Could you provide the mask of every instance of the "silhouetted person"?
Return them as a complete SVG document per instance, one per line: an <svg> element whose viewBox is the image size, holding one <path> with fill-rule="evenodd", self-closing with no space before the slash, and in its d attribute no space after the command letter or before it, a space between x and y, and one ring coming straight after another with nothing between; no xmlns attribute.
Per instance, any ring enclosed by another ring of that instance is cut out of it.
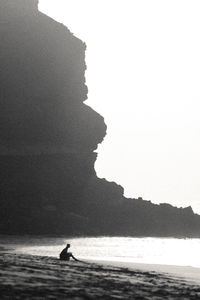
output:
<svg viewBox="0 0 200 300"><path fill-rule="evenodd" d="M68 252L69 247L70 249L70 244L67 244L65 248L64 248L60 254L60 260L68 261L71 259L69 258L73 258L76 262L77 261L79 260L75 258L71 252Z"/></svg>

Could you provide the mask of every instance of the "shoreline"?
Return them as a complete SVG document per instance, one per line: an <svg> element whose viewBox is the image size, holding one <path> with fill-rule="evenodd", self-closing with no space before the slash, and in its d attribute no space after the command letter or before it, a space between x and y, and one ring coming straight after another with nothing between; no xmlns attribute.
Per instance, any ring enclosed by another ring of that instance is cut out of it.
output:
<svg viewBox="0 0 200 300"><path fill-rule="evenodd" d="M174 265L167 264L143 262L134 262L130 260L117 260L113 257L108 258L92 257L83 257L79 256L78 258L83 261L91 263L94 263L108 267L112 267L127 268L134 271L134 270L143 271L156 272L179 279L183 279L190 283L195 284L200 284L200 268L195 266L178 265L172 264ZM36 252L29 249L33 243L35 249L35 242L39 243L38 247L42 246L47 245L47 246L52 245L53 240L52 237L42 242L37 236L35 239L31 239L27 241L27 237L20 237L20 242L17 237L18 244L15 239L16 238L10 237L7 239L2 239L2 247L4 247L10 252L14 251L18 254L43 256L47 257L48 256L54 258L58 257L49 253L44 253L44 251L39 251L39 254L36 254ZM20 251L24 247L25 251ZM9 245L7 243L9 239ZM22 246L21 242L23 243L23 247ZM60 249L62 249L62 245Z"/></svg>
<svg viewBox="0 0 200 300"><path fill-rule="evenodd" d="M187 266L171 265L143 263L120 261L99 260L95 260L91 259L88 261L105 266L112 267L127 268L130 270L135 270L143 272L154 272L167 275L168 276L178 279L184 280L189 283L200 285L200 268L197 267Z"/></svg>
<svg viewBox="0 0 200 300"><path fill-rule="evenodd" d="M101 262L77 262L73 261L67 262L62 262L57 259L58 258L15 253L1 246L0 257L0 277L1 299L149 299L149 297L156 299L198 299L200 296L200 286L180 278L176 278L160 272L126 268L117 266L106 265Z"/></svg>

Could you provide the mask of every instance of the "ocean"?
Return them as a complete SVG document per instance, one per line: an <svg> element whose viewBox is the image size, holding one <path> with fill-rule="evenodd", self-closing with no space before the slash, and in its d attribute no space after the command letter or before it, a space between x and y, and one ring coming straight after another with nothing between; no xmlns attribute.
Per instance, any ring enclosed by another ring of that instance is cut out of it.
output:
<svg viewBox="0 0 200 300"><path fill-rule="evenodd" d="M200 239L188 239L166 238L151 238L147 237L143 238L121 237L75 238L68 238L38 237L27 236L23 237L19 237L15 238L11 237L7 237L7 244L13 244L17 245L17 251L29 254L47 256L57 257L67 242L71 244L70 252L72 252L76 258L86 260L95 260L127 262L150 264L157 264L168 265L185 266L200 267Z"/></svg>
<svg viewBox="0 0 200 300"><path fill-rule="evenodd" d="M200 239L188 239L166 238L153 238L147 237L143 238L123 237L100 237L94 238L90 237L80 238L76 238L39 237L27 236L19 237L6 236L0 237L1 245L13 248L16 253L44 256L56 258L67 243L71 244L70 252L72 252L75 257L86 262L97 262L109 265L150 271L163 272L193 280L200 283Z"/></svg>

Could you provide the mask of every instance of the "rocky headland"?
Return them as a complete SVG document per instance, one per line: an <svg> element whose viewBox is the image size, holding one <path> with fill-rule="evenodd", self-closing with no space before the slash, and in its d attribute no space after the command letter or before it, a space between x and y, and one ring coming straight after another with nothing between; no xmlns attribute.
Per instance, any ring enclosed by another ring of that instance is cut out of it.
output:
<svg viewBox="0 0 200 300"><path fill-rule="evenodd" d="M123 196L123 188L115 183L97 178L94 168L94 163L97 156L95 152L97 145L101 143L106 133L106 126L102 117L83 102L87 99L87 87L85 83L85 55L86 45L76 37L64 26L38 11L38 0L2 0L0 4L0 37L1 41L0 52L0 199L0 233L13 234L19 233L42 234L97 235L166 236L187 236L200 237L200 216L193 213L191 208L176 208L168 204L156 205L141 199L128 199Z"/></svg>

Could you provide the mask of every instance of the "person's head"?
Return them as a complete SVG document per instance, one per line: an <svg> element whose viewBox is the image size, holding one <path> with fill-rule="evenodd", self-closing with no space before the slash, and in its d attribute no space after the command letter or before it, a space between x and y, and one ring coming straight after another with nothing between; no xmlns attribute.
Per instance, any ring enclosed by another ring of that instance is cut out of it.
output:
<svg viewBox="0 0 200 300"><path fill-rule="evenodd" d="M70 244L68 244L67 243L66 248L70 248Z"/></svg>

